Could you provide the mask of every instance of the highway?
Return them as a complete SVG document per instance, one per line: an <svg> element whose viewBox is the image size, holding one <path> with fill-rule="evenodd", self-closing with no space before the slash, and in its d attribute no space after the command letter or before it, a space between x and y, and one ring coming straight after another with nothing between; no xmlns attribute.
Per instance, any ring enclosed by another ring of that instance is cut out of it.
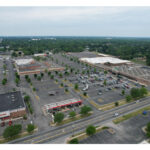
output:
<svg viewBox="0 0 150 150"><path fill-rule="evenodd" d="M81 130L85 130L86 127L91 124L94 125L101 125L107 122L111 121L116 118L114 115L115 112L119 113L119 117L123 115L134 111L147 106L150 105L150 97L146 98L144 98L138 103L133 102L129 104L107 111L103 112L100 112L96 114L78 121L75 121L73 125L75 127L72 127L72 123L71 123L57 127L53 129L49 129L49 130L43 132L39 132L34 135L33 135L15 140L8 143L15 143L30 144L28 143L35 144L47 143L50 141L58 138L61 137L71 134L73 133L71 132L76 132Z"/></svg>

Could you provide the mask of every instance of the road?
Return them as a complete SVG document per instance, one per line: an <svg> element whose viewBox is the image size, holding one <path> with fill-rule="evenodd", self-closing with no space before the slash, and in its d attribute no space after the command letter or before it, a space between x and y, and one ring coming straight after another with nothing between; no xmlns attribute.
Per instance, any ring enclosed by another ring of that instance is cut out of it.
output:
<svg viewBox="0 0 150 150"><path fill-rule="evenodd" d="M62 137L63 139L63 136L70 135L73 131L75 132L83 130L85 130L86 127L91 124L94 125L101 125L107 122L111 121L116 118L114 115L115 112L119 113L119 117L130 112L132 112L139 109L147 106L150 105L150 97L148 98L144 98L143 101L138 102L140 103L135 103L135 102L124 106L113 109L108 111L102 112L100 112L96 114L78 121L75 121L74 124L74 128L72 128L72 123L67 124L59 127L57 127L54 129L50 129L46 131L37 133L37 134L22 138L9 142L12 143L21 143L26 144L30 143L35 144L47 143L51 141L52 140Z"/></svg>

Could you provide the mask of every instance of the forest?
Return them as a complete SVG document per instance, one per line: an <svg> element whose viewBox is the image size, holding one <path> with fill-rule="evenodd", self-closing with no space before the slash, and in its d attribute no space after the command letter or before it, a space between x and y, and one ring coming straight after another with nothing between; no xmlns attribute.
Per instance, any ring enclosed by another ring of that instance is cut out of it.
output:
<svg viewBox="0 0 150 150"><path fill-rule="evenodd" d="M118 57L124 59L131 60L135 58L141 58L146 60L146 64L150 66L150 38L133 38L113 37L66 37L60 37L62 36L54 37L40 37L35 36L37 37L0 37L2 39L0 43L0 51L2 52L14 50L12 51L23 51L25 55L31 55L35 53L41 53L47 51L52 51L53 53L64 52L80 52L85 50L101 52L101 53L110 54Z"/></svg>

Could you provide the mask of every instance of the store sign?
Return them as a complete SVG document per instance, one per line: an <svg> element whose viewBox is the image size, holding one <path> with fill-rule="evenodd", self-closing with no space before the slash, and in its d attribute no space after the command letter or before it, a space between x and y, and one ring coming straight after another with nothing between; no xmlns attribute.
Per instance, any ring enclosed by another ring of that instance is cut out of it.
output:
<svg viewBox="0 0 150 150"><path fill-rule="evenodd" d="M10 116L10 112L8 111L4 111L6 112L0 112L0 118L1 118L5 117Z"/></svg>

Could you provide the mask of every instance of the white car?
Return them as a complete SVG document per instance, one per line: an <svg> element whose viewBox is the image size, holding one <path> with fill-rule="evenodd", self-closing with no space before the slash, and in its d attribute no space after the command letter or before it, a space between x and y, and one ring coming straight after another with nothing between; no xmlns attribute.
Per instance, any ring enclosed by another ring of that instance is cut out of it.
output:
<svg viewBox="0 0 150 150"><path fill-rule="evenodd" d="M119 115L119 113L115 113L114 115L115 117Z"/></svg>

